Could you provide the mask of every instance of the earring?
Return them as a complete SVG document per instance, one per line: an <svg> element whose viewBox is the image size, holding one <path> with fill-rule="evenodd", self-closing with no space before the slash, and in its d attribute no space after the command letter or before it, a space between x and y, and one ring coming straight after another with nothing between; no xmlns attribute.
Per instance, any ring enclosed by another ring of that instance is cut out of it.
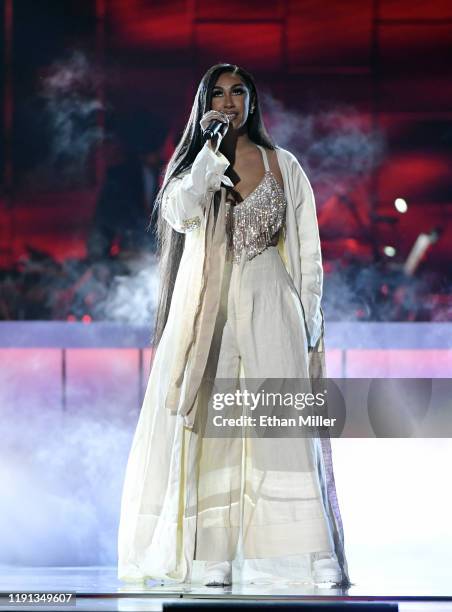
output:
<svg viewBox="0 0 452 612"><path fill-rule="evenodd" d="M250 112L251 114L254 113L255 107L253 107L255 106L251 107Z"/></svg>

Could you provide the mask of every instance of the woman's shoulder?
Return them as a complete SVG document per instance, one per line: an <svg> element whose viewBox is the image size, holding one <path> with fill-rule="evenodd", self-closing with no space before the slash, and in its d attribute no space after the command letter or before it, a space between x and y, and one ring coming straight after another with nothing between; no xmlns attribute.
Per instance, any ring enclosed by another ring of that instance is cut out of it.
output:
<svg viewBox="0 0 452 612"><path fill-rule="evenodd" d="M287 164L290 166L295 166L299 168L302 167L298 158L290 151L279 146L276 146L275 148L277 155L279 161Z"/></svg>
<svg viewBox="0 0 452 612"><path fill-rule="evenodd" d="M278 155L278 156L292 160L297 160L297 159L293 153L286 149L278 145L275 145L275 149Z"/></svg>
<svg viewBox="0 0 452 612"><path fill-rule="evenodd" d="M290 151L276 145L276 151L278 159L280 165L285 165L287 170L293 173L298 176L304 181L309 181L307 174L303 167L303 166L298 157L297 157Z"/></svg>

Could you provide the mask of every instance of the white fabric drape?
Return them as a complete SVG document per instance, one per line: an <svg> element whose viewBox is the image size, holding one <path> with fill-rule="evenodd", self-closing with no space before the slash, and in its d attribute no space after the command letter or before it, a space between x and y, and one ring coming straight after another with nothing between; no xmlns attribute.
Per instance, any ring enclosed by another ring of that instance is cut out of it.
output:
<svg viewBox="0 0 452 612"><path fill-rule="evenodd" d="M230 184L224 174L229 162L223 155L214 153L205 145L190 170L170 184L163 202L163 215L175 230L185 232L185 243L167 322L155 356L127 465L123 490L118 538L118 577L123 580L136 580L148 577L183 581L191 576L195 554L196 533L199 511L206 499L215 494L204 487L201 500L199 496L199 479L209 475L202 467L202 448L206 449L211 442L202 441L199 426L208 397L208 388L199 370L205 362L213 334L219 296L214 289L221 283L224 233L222 225L226 190L220 184ZM309 345L310 377L325 376L323 345L323 316L320 305L323 279L320 244L313 192L306 176L295 157L284 149L276 149L287 201L286 228L279 245L281 256L300 298L300 315L304 320ZM274 559L253 561L253 571L258 571L259 561L271 572L278 573L277 566L299 568L313 551L332 551L340 566L343 585L349 585L347 565L344 552L343 534L333 475L329 440L313 438L303 469L285 469L288 496L295 472L304 484L300 495L310 491L311 497L321 501L322 520L326 528L309 542L309 528L299 530L294 550L288 545L287 528L295 528L288 521L280 527L288 558L275 549L271 553ZM265 522L275 525L282 521L269 510L259 532L250 541L248 550L260 555L257 539L265 532ZM229 478L243 468L238 459L227 469ZM260 478L256 467L250 479ZM218 206L215 214L215 193L222 195L216 201ZM271 462L264 468L271 471ZM225 524L223 530L231 528Z"/></svg>

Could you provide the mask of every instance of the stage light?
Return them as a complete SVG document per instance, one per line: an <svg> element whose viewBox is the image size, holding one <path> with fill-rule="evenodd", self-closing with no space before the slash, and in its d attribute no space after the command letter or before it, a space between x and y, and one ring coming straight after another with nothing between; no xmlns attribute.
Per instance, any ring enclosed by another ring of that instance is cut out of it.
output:
<svg viewBox="0 0 452 612"><path fill-rule="evenodd" d="M434 244L439 238L443 232L443 229L435 226L428 234L423 232L419 234L410 252L404 265L404 272L408 275L413 275L419 264L432 244Z"/></svg>
<svg viewBox="0 0 452 612"><path fill-rule="evenodd" d="M84 315L83 315L81 320L82 320L83 323L90 323L92 321L92 317L90 315L86 314Z"/></svg>
<svg viewBox="0 0 452 612"><path fill-rule="evenodd" d="M396 249L392 246L388 245L384 247L383 251L386 256L390 257L394 257L396 253Z"/></svg>
<svg viewBox="0 0 452 612"><path fill-rule="evenodd" d="M408 206L406 200L402 198L396 198L394 202L395 207L398 212L403 213L407 212Z"/></svg>

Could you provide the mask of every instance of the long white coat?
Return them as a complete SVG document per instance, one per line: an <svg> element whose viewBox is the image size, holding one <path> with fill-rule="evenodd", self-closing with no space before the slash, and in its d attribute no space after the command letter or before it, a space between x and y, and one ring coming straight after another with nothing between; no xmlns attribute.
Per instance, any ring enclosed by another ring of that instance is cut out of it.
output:
<svg viewBox="0 0 452 612"><path fill-rule="evenodd" d="M221 239L222 226L213 222L213 195L220 189L223 204L225 191L221 184L232 184L224 174L229 164L228 160L205 145L188 171L171 182L166 191L162 213L167 222L177 231L185 233L185 244L176 280L167 322L155 356L127 465L123 490L118 538L118 577L123 580L135 580L150 577L183 581L191 577L196 531L196 452L194 448L196 437L192 433L198 390L200 386L210 336L208 330L215 318L211 302L206 307L206 276L212 286L221 279L221 262L225 254L225 241ZM287 203L285 231L278 246L283 260L297 290L306 327L311 361L311 377L325 376L323 345L324 326L321 305L323 276L321 252L314 196L310 183L296 158L288 151L277 147L277 156L283 179ZM344 549L342 525L335 488L329 439L316 439L315 443L318 477L334 550L340 565L343 585L350 585Z"/></svg>

